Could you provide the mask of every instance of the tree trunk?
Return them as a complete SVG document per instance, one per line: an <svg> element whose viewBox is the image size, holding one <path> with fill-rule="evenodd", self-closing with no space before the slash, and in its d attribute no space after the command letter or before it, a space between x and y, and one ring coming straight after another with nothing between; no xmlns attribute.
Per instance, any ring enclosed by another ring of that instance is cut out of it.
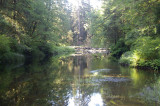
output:
<svg viewBox="0 0 160 106"><path fill-rule="evenodd" d="M80 31L81 27L80 29L81 26L80 23L81 25L80 16L80 3L79 5L80 1L78 1L78 22L79 32L79 36L77 33L77 46L79 46L79 38L81 34L81 29Z"/></svg>
<svg viewBox="0 0 160 106"><path fill-rule="evenodd" d="M34 23L31 35L32 36L35 31L37 24L37 22L34 22Z"/></svg>
<svg viewBox="0 0 160 106"><path fill-rule="evenodd" d="M13 1L14 7L14 12L13 19L17 18L16 17L16 2L17 4L16 0Z"/></svg>
<svg viewBox="0 0 160 106"><path fill-rule="evenodd" d="M3 3L3 0L0 0L0 5L4 4Z"/></svg>

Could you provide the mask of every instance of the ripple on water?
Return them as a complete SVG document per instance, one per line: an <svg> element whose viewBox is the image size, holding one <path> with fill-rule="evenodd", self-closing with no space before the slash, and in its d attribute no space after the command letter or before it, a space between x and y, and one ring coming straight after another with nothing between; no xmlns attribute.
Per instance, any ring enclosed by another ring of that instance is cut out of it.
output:
<svg viewBox="0 0 160 106"><path fill-rule="evenodd" d="M106 77L106 78L92 79L92 81L97 83L102 82L127 82L132 80L130 78L118 77Z"/></svg>

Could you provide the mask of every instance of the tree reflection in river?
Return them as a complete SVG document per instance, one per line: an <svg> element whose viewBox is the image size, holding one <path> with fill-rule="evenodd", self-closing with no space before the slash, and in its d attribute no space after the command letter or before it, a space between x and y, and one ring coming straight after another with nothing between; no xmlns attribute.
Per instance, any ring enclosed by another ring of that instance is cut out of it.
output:
<svg viewBox="0 0 160 106"><path fill-rule="evenodd" d="M147 105L143 99L140 100L134 95L138 93L145 87L149 84L155 82L154 74L151 74L147 72L142 71L119 66L117 63L109 61L105 56L101 55L91 55L87 56L84 56L53 58L45 62L34 62L30 64L22 66L6 66L8 67L1 66L0 79L0 106L13 105L21 106L24 105L31 106L29 105L40 106L50 105L57 106L67 106L65 105L74 106L85 106L87 105L92 106L97 105L101 106L106 105L125 105L129 106L136 105Z"/></svg>

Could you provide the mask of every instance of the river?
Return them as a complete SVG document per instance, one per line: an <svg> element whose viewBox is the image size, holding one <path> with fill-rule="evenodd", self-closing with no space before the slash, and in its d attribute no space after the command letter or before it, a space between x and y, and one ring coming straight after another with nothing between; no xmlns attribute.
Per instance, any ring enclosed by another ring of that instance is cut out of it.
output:
<svg viewBox="0 0 160 106"><path fill-rule="evenodd" d="M63 57L53 57L49 60L40 62L36 61L29 63L25 65L22 64L18 65L7 65L9 66L1 65L0 68L0 106L151 106L158 106L159 104L156 96L159 91L155 91L159 89L153 88L153 84L154 85L160 84L160 79L158 75L152 72L144 70L138 70L134 68L124 67L120 66L117 62L113 62L108 59L108 56L95 54L93 55L73 56ZM154 100L152 96L156 98ZM155 95L151 94L155 93Z"/></svg>

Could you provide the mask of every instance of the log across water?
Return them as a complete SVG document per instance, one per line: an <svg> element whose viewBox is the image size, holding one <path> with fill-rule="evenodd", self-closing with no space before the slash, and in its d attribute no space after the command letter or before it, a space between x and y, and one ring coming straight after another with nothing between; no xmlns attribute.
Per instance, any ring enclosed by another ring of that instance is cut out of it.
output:
<svg viewBox="0 0 160 106"><path fill-rule="evenodd" d="M70 48L74 48L75 50L75 54L93 54L100 53L109 54L110 52L108 49L104 48L94 48L90 47L76 46L70 46Z"/></svg>

